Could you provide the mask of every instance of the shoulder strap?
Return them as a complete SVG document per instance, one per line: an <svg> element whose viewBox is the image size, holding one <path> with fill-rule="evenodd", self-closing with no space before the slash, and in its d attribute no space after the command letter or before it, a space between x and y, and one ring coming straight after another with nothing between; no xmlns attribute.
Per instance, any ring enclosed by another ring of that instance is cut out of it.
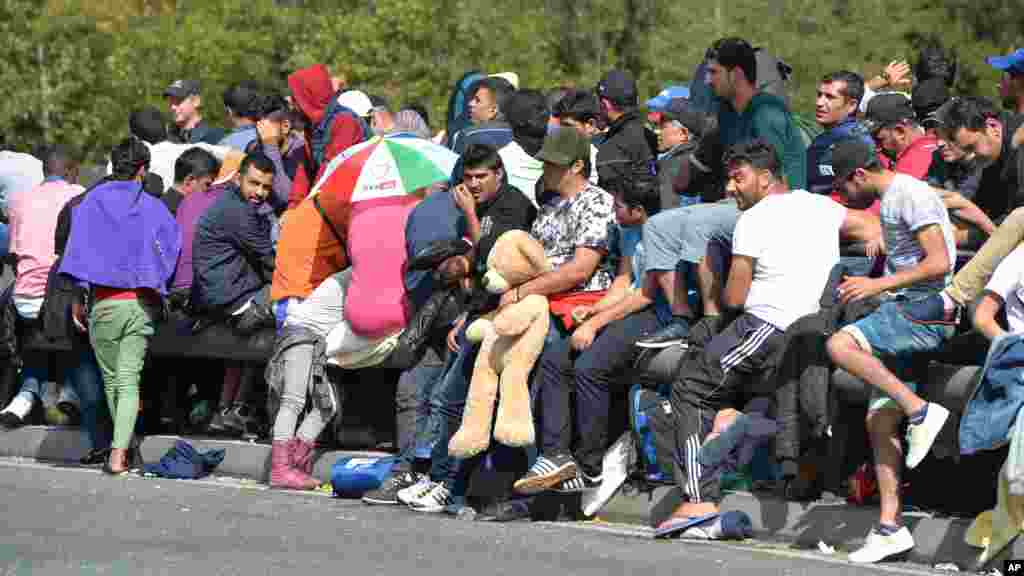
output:
<svg viewBox="0 0 1024 576"><path fill-rule="evenodd" d="M313 196L312 200L314 205L324 221L327 225L335 237L344 248L345 242L342 236L328 217L325 211L322 207L319 200L319 196Z"/></svg>

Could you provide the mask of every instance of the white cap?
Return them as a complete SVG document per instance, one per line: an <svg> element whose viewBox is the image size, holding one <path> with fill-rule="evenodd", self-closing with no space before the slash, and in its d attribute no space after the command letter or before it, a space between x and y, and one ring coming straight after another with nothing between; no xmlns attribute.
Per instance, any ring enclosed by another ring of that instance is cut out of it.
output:
<svg viewBox="0 0 1024 576"><path fill-rule="evenodd" d="M501 73L490 74L488 77L501 78L509 82L514 88L518 90L519 86L519 76L514 72L505 72Z"/></svg>
<svg viewBox="0 0 1024 576"><path fill-rule="evenodd" d="M360 116L367 116L373 108L373 106L369 98L364 92L356 90L352 90L342 93L338 98L338 103L343 106L348 108Z"/></svg>

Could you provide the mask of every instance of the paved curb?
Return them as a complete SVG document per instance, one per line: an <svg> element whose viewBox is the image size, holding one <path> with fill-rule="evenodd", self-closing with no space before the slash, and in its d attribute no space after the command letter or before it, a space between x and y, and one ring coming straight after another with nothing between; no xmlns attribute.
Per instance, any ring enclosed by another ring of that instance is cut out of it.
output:
<svg viewBox="0 0 1024 576"><path fill-rule="evenodd" d="M27 426L16 430L0 433L0 457L17 457L56 462L76 462L89 451L89 443L79 428L52 426ZM270 445L251 442L201 437L187 437L187 441L201 452L213 449L225 449L225 458L215 471L219 474L251 479L266 483L270 468ZM329 482L331 465L341 456L383 456L388 454L372 451L330 451L321 454L315 462L313 475L324 482ZM140 448L144 462L157 462L180 437L158 435L146 437L142 442Z"/></svg>
<svg viewBox="0 0 1024 576"><path fill-rule="evenodd" d="M740 510L750 515L757 538L789 544L795 548L817 550L819 541L834 547L839 554L858 548L878 517L878 508L849 506L842 502L795 503L782 501L767 495L738 492L726 496L721 507L725 510ZM922 513L906 513L904 518L918 545L908 556L909 561L930 566L942 563L954 563L962 570L974 570L979 551L964 544L964 535L971 520L936 517ZM89 445L79 428L37 426L29 426L0 434L0 457L15 457L58 462L75 462L87 453ZM602 520L652 528L668 517L680 501L681 492L676 487L660 487L651 494L619 494L598 514ZM188 440L198 451L225 448L225 459L217 470L218 474L265 481L269 472L270 446L251 442L189 436ZM331 465L341 456L381 456L383 452L363 451L330 451L322 454L315 463L314 474L318 479L329 482ZM149 436L142 441L141 449L144 461L156 461L178 440L177 436ZM1024 539L1018 539L990 564L1001 568L1003 559L1024 557ZM637 529L637 535L651 537L648 529Z"/></svg>
<svg viewBox="0 0 1024 576"><path fill-rule="evenodd" d="M769 495L735 491L725 496L722 505L722 510L739 510L749 515L757 538L787 543L798 549L818 549L819 541L834 547L837 553L847 553L861 546L868 532L878 521L879 508L850 506L843 501L800 503L782 501ZM926 513L907 512L902 517L915 538L916 546L907 556L908 561L929 566L946 563L956 564L961 570L977 570L976 560L981 551L966 544L963 539L971 519L939 517ZM660 487L651 494L619 494L598 514L602 520L655 527L669 516L681 501L681 491L675 487ZM1002 567L1003 559L1024 557L1024 539L1018 539L998 556L990 566Z"/></svg>

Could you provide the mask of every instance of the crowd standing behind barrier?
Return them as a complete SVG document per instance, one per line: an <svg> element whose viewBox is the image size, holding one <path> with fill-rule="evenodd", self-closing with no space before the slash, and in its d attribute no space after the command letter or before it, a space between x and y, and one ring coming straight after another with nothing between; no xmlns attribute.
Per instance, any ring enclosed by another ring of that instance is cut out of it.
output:
<svg viewBox="0 0 1024 576"><path fill-rule="evenodd" d="M847 494L852 506L879 499L880 519L850 561L872 563L904 553L916 545L902 518L903 498L924 502L930 489L914 469L945 471L986 494L969 513L995 505L995 482L971 469L974 455L1024 450L1019 370L1024 189L1024 49L987 60L1004 74L1001 109L984 97L951 94L957 63L939 47L928 46L914 65L898 60L870 79L848 70L822 71L812 122L789 108L784 90L792 69L768 51L739 38L721 38L708 49L690 86L670 86L641 106L638 86L629 70L608 70L592 89L559 86L548 95L520 85L517 74L471 71L454 83L444 130L432 137L422 106L393 107L382 97L339 87L323 64L291 73L284 93L273 93L261 77L233 85L221 96L232 124L227 132L204 121L200 80L176 79L163 92L168 112L143 107L128 114L129 133L111 152L106 176L86 190L78 185L78 157L59 143L26 153L0 151L0 252L16 278L1 301L0 343L10 365L0 393L0 429L37 423L82 425L91 445L81 462L120 476L139 466L139 438L158 431L249 437L272 443L270 486L309 491L321 483L311 474L319 449L349 443L352 418L380 411L390 423L367 448L389 441L397 455L360 494L368 505L407 505L412 511L457 514L466 507L492 506L499 518L517 517L544 493L581 494L588 515L602 508L622 485L676 484L683 500L655 532L659 537L718 539L736 536L735 522L719 508L727 486L767 480L788 500ZM358 406L360 373L375 366L375 376L393 406ZM998 474L1005 492L1021 493L1024 471L1011 457ZM498 401L494 442L472 436L489 428ZM757 453L774 462L767 472L751 468ZM1006 543L986 540L984 559ZM509 433L516 421L537 433ZM539 325L525 310L547 310Z"/></svg>

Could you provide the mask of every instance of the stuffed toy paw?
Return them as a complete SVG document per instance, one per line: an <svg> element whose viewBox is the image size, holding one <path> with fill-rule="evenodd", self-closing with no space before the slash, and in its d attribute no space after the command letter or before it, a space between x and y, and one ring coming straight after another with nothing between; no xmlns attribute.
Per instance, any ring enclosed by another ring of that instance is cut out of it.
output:
<svg viewBox="0 0 1024 576"><path fill-rule="evenodd" d="M488 448L492 432L496 440L508 446L524 446L533 444L535 437L533 420L530 406L528 377L543 347L549 326L549 311L546 297L530 294L520 301L475 320L467 329L467 340L482 343L476 359L461 427L449 443L449 453L456 458L469 458ZM483 283L489 292L500 294L524 283L551 269L541 245L525 231L509 231L498 238L488 257L488 272ZM495 420L495 400L500 397Z"/></svg>

